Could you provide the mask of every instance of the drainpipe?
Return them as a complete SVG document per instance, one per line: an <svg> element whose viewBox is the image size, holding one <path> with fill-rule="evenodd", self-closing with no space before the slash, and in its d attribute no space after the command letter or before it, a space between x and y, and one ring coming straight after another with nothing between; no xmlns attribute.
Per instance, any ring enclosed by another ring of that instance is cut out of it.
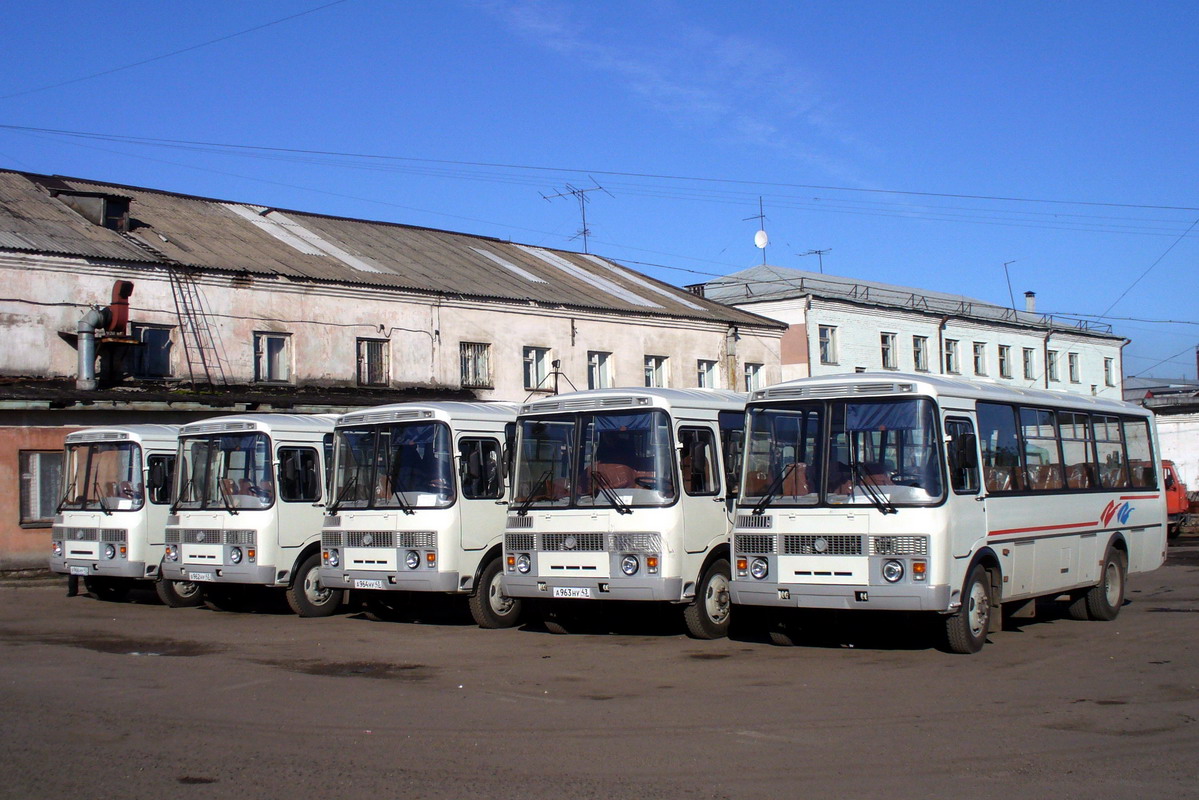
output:
<svg viewBox="0 0 1199 800"><path fill-rule="evenodd" d="M941 317L938 327L938 363L939 365L938 374L945 375L945 369L944 334L949 317Z"/></svg>
<svg viewBox="0 0 1199 800"><path fill-rule="evenodd" d="M107 308L92 307L77 323L77 336L78 364L76 388L83 391L95 390L97 386L95 371L96 348L95 341L95 329L106 327L110 319L110 313Z"/></svg>
<svg viewBox="0 0 1199 800"><path fill-rule="evenodd" d="M1043 384L1046 389L1050 389L1050 371L1049 350L1048 346L1050 337L1053 335L1054 331L1051 326L1043 339L1043 356L1045 367L1043 372L1044 376Z"/></svg>

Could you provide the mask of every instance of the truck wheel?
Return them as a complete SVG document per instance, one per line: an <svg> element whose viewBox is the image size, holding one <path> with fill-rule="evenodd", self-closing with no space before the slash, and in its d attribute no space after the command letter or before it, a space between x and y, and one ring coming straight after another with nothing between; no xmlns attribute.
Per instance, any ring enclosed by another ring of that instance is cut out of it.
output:
<svg viewBox="0 0 1199 800"><path fill-rule="evenodd" d="M95 577L89 577L84 578L84 584L87 591L97 599L108 602L119 602L125 599L130 589L129 583L121 578Z"/></svg>
<svg viewBox="0 0 1199 800"><path fill-rule="evenodd" d="M498 557L491 560L484 569L479 581L469 599L469 605L472 617L479 627L489 629L511 628L520 622L522 610L522 602L518 599L507 596L503 591L502 582L502 559Z"/></svg>
<svg viewBox="0 0 1199 800"><path fill-rule="evenodd" d="M189 607L195 607L202 604L203 599L200 587L197 583L185 581L176 581L164 579L155 580L155 592L164 605L174 608Z"/></svg>
<svg viewBox="0 0 1199 800"><path fill-rule="evenodd" d="M724 558L713 561L704 573L692 602L684 608L684 618L689 636L696 639L715 639L727 637L731 615L730 582L730 563Z"/></svg>
<svg viewBox="0 0 1199 800"><path fill-rule="evenodd" d="M342 591L323 587L319 584L320 553L312 553L301 565L293 577L293 581L286 591L286 598L291 609L298 615L305 618L324 617L334 614L340 606Z"/></svg>
<svg viewBox="0 0 1199 800"><path fill-rule="evenodd" d="M971 654L979 652L985 644L990 622L991 606L991 587L988 572L980 565L976 565L972 570L966 582L962 597L962 604L957 612L945 618L945 636L947 647L950 652L961 654Z"/></svg>
<svg viewBox="0 0 1199 800"><path fill-rule="evenodd" d="M1110 621L1116 618L1124 600L1126 572L1127 568L1126 557L1122 551L1109 547L1102 569L1101 581L1088 591L1085 596L1086 606L1090 619L1100 621Z"/></svg>

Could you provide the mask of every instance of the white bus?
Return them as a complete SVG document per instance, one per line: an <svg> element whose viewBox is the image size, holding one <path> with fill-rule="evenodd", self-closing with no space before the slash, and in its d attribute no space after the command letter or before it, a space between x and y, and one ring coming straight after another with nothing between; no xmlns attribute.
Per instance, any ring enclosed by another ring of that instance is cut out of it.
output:
<svg viewBox="0 0 1199 800"><path fill-rule="evenodd" d="M509 596L539 600L546 625L552 632L565 632L574 604L607 599L685 603L684 616L689 634L699 639L726 636L730 618L728 537L731 521L726 500L741 435L746 395L729 391L695 389L625 388L564 394L520 407L513 499L506 524L504 588Z"/></svg>
<svg viewBox="0 0 1199 800"><path fill-rule="evenodd" d="M167 521L163 576L202 584L205 601L217 609L241 608L251 586L284 588L289 606L302 617L328 616L336 611L344 592L320 587L320 532L326 496L327 468L335 415L262 414L224 417L184 425L180 430L171 512Z"/></svg>
<svg viewBox="0 0 1199 800"><path fill-rule="evenodd" d="M468 594L472 616L482 628L504 628L520 622L521 603L503 594L500 579L506 491L505 461L515 424L516 405L501 403L452 402L412 403L385 406L348 414L338 420L335 435L335 465L329 506L322 535L321 585L358 590L373 613L385 619L402 612L406 592Z"/></svg>
<svg viewBox="0 0 1199 800"><path fill-rule="evenodd" d="M942 377L890 373L838 375L788 382L754 392L747 407L744 471L734 530L732 595L735 603L774 608L904 610L942 614L948 650L975 653L1001 624L1001 604L1015 616L1032 616L1036 597L1069 596L1069 616L1103 620L1114 619L1123 602L1126 573L1156 569L1165 556L1165 511L1152 414L1137 406L1085 396L999 386ZM789 643L788 613L777 613L771 635L779 643Z"/></svg>
<svg viewBox="0 0 1199 800"><path fill-rule="evenodd" d="M174 607L199 604L198 588L191 582L162 580L159 572L165 545L164 532L169 504L170 479L177 449L177 426L149 424L92 428L67 434L65 441L63 491L53 528L50 569L54 572L82 578L88 591L100 599L119 600L134 586L153 584L163 602Z"/></svg>

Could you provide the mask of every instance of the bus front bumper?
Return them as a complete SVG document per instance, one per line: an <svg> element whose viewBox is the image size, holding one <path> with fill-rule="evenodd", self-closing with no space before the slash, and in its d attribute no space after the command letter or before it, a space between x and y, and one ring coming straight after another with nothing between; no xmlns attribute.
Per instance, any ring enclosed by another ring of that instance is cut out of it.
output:
<svg viewBox="0 0 1199 800"><path fill-rule="evenodd" d="M145 562L139 561L70 559L51 557L49 567L52 572L83 577L97 577L154 580L157 576L157 565L151 565L151 569L147 574L147 566Z"/></svg>
<svg viewBox="0 0 1199 800"><path fill-rule="evenodd" d="M160 569L163 580L187 581L206 583L261 585L273 586L277 584L275 567L251 564L229 565L220 565L208 564L204 565L184 564L164 561Z"/></svg>
<svg viewBox="0 0 1199 800"><path fill-rule="evenodd" d="M502 579L505 593L511 597L553 599L606 599L611 600L679 602L682 598L682 578L633 577L605 578L553 577L505 572Z"/></svg>
<svg viewBox="0 0 1199 800"><path fill-rule="evenodd" d="M951 610L951 593L948 585L922 585L911 583L891 585L833 585L787 584L756 580L734 579L729 587L733 604L782 608L801 608L847 610L881 610L946 612Z"/></svg>
<svg viewBox="0 0 1199 800"><path fill-rule="evenodd" d="M456 571L439 571L421 568L394 572L385 572L370 570L346 570L324 567L318 571L322 587L343 589L453 593L464 591L459 587L460 574Z"/></svg>

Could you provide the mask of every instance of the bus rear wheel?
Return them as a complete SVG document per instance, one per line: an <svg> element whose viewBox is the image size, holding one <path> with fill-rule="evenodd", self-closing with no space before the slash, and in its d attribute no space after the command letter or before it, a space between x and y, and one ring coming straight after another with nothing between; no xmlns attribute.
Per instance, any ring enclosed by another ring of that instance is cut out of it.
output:
<svg viewBox="0 0 1199 800"><path fill-rule="evenodd" d="M177 581L165 579L155 580L155 591L161 601L166 605L173 608L194 607L201 605L203 601L203 597L200 587L197 583L186 581Z"/></svg>
<svg viewBox="0 0 1199 800"><path fill-rule="evenodd" d="M502 559L497 557L491 560L484 569L474 591L469 598L469 606L472 617L479 627L487 629L511 628L520 623L522 611L522 604L520 600L509 596L503 592L502 579Z"/></svg>
<svg viewBox="0 0 1199 800"><path fill-rule="evenodd" d="M991 606L991 587L989 575L982 565L976 565L972 570L966 582L962 597L962 603L957 612L945 618L945 637L947 649L951 652L961 654L971 654L979 652L985 644L990 624Z"/></svg>
<svg viewBox="0 0 1199 800"><path fill-rule="evenodd" d="M286 591L286 598L289 606L298 616L306 618L325 617L335 614L341 602L342 592L331 588L322 587L319 581L320 554L314 552L304 560L294 576L292 583Z"/></svg>
<svg viewBox="0 0 1199 800"><path fill-rule="evenodd" d="M1111 621L1117 617L1124 600L1127 566L1126 556L1122 551L1110 547L1104 560L1100 582L1086 592L1085 599L1086 607L1090 620Z"/></svg>
<svg viewBox="0 0 1199 800"><path fill-rule="evenodd" d="M704 573L692 602L684 608L684 618L689 636L696 639L715 639L727 637L731 616L730 577L730 565L727 559L720 558L712 562Z"/></svg>

